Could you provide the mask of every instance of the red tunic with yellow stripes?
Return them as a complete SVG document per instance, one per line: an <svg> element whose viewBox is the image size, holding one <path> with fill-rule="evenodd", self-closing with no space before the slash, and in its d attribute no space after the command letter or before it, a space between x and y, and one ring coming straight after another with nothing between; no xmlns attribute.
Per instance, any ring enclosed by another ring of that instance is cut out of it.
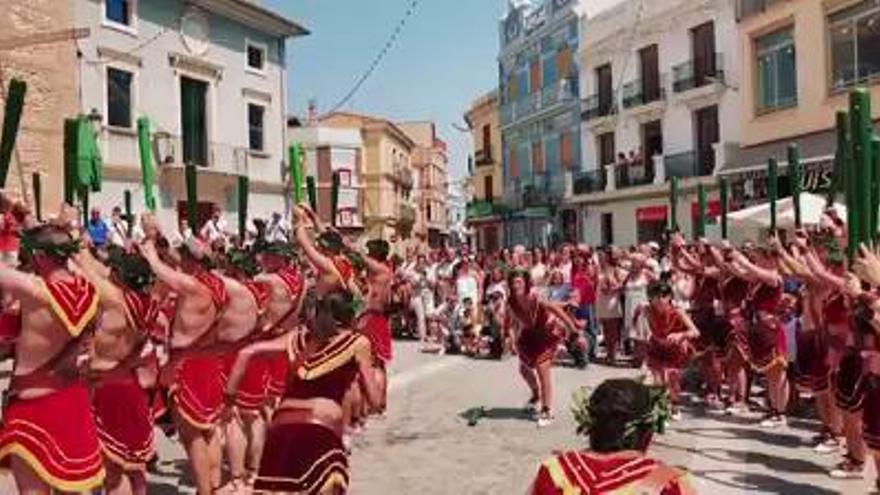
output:
<svg viewBox="0 0 880 495"><path fill-rule="evenodd" d="M539 365L553 360L561 338L553 329L550 323L550 314L545 306L533 295L529 295L527 307L523 308L511 300L510 309L520 324L521 329L516 343L518 356L522 364L533 369Z"/></svg>
<svg viewBox="0 0 880 495"><path fill-rule="evenodd" d="M782 296L782 288L781 283L774 286L763 283L757 283L750 294L748 305L754 313L752 326L749 338L750 354L750 361L754 370L758 372L764 372L773 367L786 364L786 356L784 328L780 319L777 314Z"/></svg>
<svg viewBox="0 0 880 495"><path fill-rule="evenodd" d="M142 346L138 345L127 362L120 363L117 367L98 379L92 390L92 400L98 431L104 453L107 459L126 471L145 471L147 463L154 454L153 433L153 418L148 395L139 383L135 370L139 363ZM156 322L160 311L158 302L147 294L124 289L124 296L129 324L138 332L144 344Z"/></svg>
<svg viewBox="0 0 880 495"><path fill-rule="evenodd" d="M289 363L286 354L279 353L262 358L266 361L267 371L265 388L269 397L273 399L278 399L283 395L287 379ZM304 282L301 274L296 268L289 266L281 269L276 273L283 282L291 301L297 301L300 297L304 289Z"/></svg>
<svg viewBox="0 0 880 495"><path fill-rule="evenodd" d="M211 430L219 419L224 403L223 393L226 362L224 356L204 354L183 357L178 364L174 382L170 388L170 396L178 414L193 427L200 430ZM205 270L194 277L209 290L212 301L219 315L227 305L229 297L222 279Z"/></svg>
<svg viewBox="0 0 880 495"><path fill-rule="evenodd" d="M256 358L249 361L236 393L234 403L240 413L254 415L260 413L268 398L266 385L269 375L269 360ZM252 281L243 281L242 283L254 298L259 315L265 312L270 296L270 289L266 284ZM231 370L239 352L231 352L228 357L227 368Z"/></svg>
<svg viewBox="0 0 880 495"><path fill-rule="evenodd" d="M39 280L53 316L69 334L70 339L65 347L41 368L27 375L14 374L9 386L10 400L5 404L0 432L0 463L7 466L11 456L15 456L29 466L38 477L56 491L71 492L87 492L102 486L105 474L102 456L87 387L81 378L58 369L68 367L82 349L82 340L90 331L98 310L99 298L95 287L82 277L73 276L67 280ZM21 399L18 394L28 389L49 389L53 391L36 398Z"/></svg>
<svg viewBox="0 0 880 495"><path fill-rule="evenodd" d="M545 461L541 466L530 490L530 495L607 494L635 494L682 495L693 493L682 472L662 464L639 453L630 451L611 454L595 454L590 452L570 451L558 455Z"/></svg>
<svg viewBox="0 0 880 495"><path fill-rule="evenodd" d="M693 354L693 346L688 342L672 342L667 338L675 334L686 333L688 329L681 315L672 305L661 307L647 306L647 313L651 336L648 343L647 352L647 363L650 368L658 370L665 369L681 369L685 367Z"/></svg>
<svg viewBox="0 0 880 495"><path fill-rule="evenodd" d="M259 473L254 486L255 491L313 494L328 493L346 493L349 481L348 463L341 437L341 425L329 425L316 421L307 421L300 418L285 420L288 411L282 408L277 410L267 434L267 440L260 463ZM284 397L294 399L307 399L322 398L332 400L341 406L344 396L358 377L358 366L355 358L358 342L365 337L353 332L344 332L316 350L309 352L307 348L308 336L303 332L291 333L288 349L291 360L291 370Z"/></svg>

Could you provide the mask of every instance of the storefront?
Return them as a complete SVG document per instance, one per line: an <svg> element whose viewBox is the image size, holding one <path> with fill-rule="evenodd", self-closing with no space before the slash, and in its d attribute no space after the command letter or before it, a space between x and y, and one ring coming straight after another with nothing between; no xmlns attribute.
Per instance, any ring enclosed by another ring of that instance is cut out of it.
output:
<svg viewBox="0 0 880 495"><path fill-rule="evenodd" d="M668 205L656 205L637 208L635 213L636 217L636 231L638 243L657 242L661 242L668 226L669 209Z"/></svg>

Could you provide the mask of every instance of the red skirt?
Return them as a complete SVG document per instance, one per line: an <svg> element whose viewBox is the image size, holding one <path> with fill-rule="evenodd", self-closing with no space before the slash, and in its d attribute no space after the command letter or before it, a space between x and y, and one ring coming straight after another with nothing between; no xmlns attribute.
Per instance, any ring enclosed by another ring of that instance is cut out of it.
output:
<svg viewBox="0 0 880 495"><path fill-rule="evenodd" d="M695 325L700 330L700 337L696 344L698 352L706 352L723 353L726 347L727 331L727 325L723 318L718 317L715 313L713 308L709 308L692 311L692 318Z"/></svg>
<svg viewBox="0 0 880 495"><path fill-rule="evenodd" d="M89 492L102 486L105 475L103 460L87 388L82 384L75 384L39 398L15 400L5 407L0 435L0 462L7 466L11 456L16 456L27 464L40 479L57 491L70 492Z"/></svg>
<svg viewBox="0 0 880 495"><path fill-rule="evenodd" d="M126 471L145 471L147 462L154 456L153 437L153 418L147 394L138 383L134 374L129 378L108 379L95 386L92 393L92 399L98 435L105 455L109 460Z"/></svg>
<svg viewBox="0 0 880 495"><path fill-rule="evenodd" d="M271 399L277 399L281 398L285 390L286 386L289 364L287 353L278 353L265 358L267 365L266 383L265 385L267 396Z"/></svg>
<svg viewBox="0 0 880 495"><path fill-rule="evenodd" d="M763 373L775 366L780 364L784 365L787 361L786 356L784 327L774 318L772 324L764 323L759 322L753 325L749 337L750 362L753 369L759 373Z"/></svg>
<svg viewBox="0 0 880 495"><path fill-rule="evenodd" d="M649 368L657 370L664 369L683 369L687 366L693 354L693 349L689 343L674 343L667 340L651 337L648 343L646 351L647 364Z"/></svg>
<svg viewBox="0 0 880 495"><path fill-rule="evenodd" d="M224 358L219 356L204 356L200 355L184 357L178 364L174 381L169 390L171 399L176 412L188 423L195 428L201 430L210 430L216 425L222 412L224 401L223 393L225 368Z"/></svg>
<svg viewBox="0 0 880 495"><path fill-rule="evenodd" d="M254 414L260 413L267 400L267 396L266 383L268 378L269 368L269 361L262 359L258 356L249 360L243 376L238 386L235 399L235 405L240 412ZM227 377L238 356L238 353L230 353L227 357Z"/></svg>
<svg viewBox="0 0 880 495"><path fill-rule="evenodd" d="M725 325L726 327L726 355L729 357L734 354L739 354L741 358L747 362L750 355L749 334L748 323L742 315L740 311L735 311L727 316Z"/></svg>
<svg viewBox="0 0 880 495"><path fill-rule="evenodd" d="M865 404L865 389L862 368L862 357L858 350L852 349L845 354L841 360L835 380L835 397L837 405L843 411L854 413L862 410ZM880 402L876 405L880 406Z"/></svg>
<svg viewBox="0 0 880 495"><path fill-rule="evenodd" d="M561 340L552 330L538 327L529 329L525 329L521 331L516 343L517 347L517 352L521 363L530 368L534 368L542 364L554 359L558 346Z"/></svg>
<svg viewBox="0 0 880 495"><path fill-rule="evenodd" d="M812 330L808 331L799 329L796 335L797 358L794 371L794 381L800 389L816 393L821 393L830 389L830 370L828 362L828 340L824 330Z"/></svg>
<svg viewBox="0 0 880 495"><path fill-rule="evenodd" d="M392 358L392 334L388 318L382 313L375 311L368 311L361 316L358 325L359 331L370 340L374 362L386 364L390 362Z"/></svg>
<svg viewBox="0 0 880 495"><path fill-rule="evenodd" d="M255 492L278 492L304 494L322 494L334 488L346 493L349 481L348 461L341 438L332 430L318 424L302 423L273 423L268 430L258 475L254 485Z"/></svg>

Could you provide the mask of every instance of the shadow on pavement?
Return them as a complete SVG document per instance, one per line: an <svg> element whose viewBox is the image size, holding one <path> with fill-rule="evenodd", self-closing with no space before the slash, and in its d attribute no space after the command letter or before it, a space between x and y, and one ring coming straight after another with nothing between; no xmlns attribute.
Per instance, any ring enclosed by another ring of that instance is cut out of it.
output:
<svg viewBox="0 0 880 495"><path fill-rule="evenodd" d="M530 413L522 408L487 408L481 406L471 408L459 413L459 417L467 421L469 426L475 426L481 419L498 420L514 420L531 421L532 417Z"/></svg>
<svg viewBox="0 0 880 495"><path fill-rule="evenodd" d="M693 470L688 472L692 477L704 479L717 484L740 490L761 490L761 493L772 493L784 495L794 494L801 495L837 495L837 491L804 483L797 483L770 475L743 473L738 471L722 470Z"/></svg>
<svg viewBox="0 0 880 495"><path fill-rule="evenodd" d="M685 428L678 430L672 430L680 433L721 440L742 439L748 439L772 445L792 448L796 448L805 446L803 439L799 436L794 434L773 432L771 431L746 428L723 427L723 428Z"/></svg>
<svg viewBox="0 0 880 495"><path fill-rule="evenodd" d="M659 441L655 441L656 445L665 449L682 451L692 455L698 455L717 462L724 463L753 464L760 464L771 470L776 471L797 474L826 473L828 469L820 464L809 461L772 455L760 452L733 450L718 448L704 448L697 449L682 447Z"/></svg>

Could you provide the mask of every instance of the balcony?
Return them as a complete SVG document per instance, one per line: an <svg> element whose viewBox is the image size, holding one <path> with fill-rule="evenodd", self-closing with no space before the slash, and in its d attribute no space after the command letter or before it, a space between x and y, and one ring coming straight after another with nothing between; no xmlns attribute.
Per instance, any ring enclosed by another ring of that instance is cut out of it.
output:
<svg viewBox="0 0 880 495"><path fill-rule="evenodd" d="M666 91L661 82L657 83L656 87L647 87L642 79L638 79L628 83L623 86L622 104L624 109L630 109L658 101L663 101L666 97Z"/></svg>
<svg viewBox="0 0 880 495"><path fill-rule="evenodd" d="M154 158L160 167L181 167L187 163L193 163L204 170L232 175L247 175L248 171L249 152L247 148L226 143L212 142L205 143L200 146L189 143L184 143L183 137L164 133L155 133L153 139ZM118 137L109 140L108 146L110 147L109 156L115 158L117 152L130 153L119 150L112 150L120 144ZM125 146L132 146L137 150L137 136L130 136L131 143ZM136 160L135 165L140 162Z"/></svg>
<svg viewBox="0 0 880 495"><path fill-rule="evenodd" d="M600 192L604 191L606 186L605 173L603 169L584 172L577 172L573 174L573 194L578 195Z"/></svg>
<svg viewBox="0 0 880 495"><path fill-rule="evenodd" d="M680 93L712 84L723 84L725 79L723 57L723 53L716 53L712 60L708 60L704 67L697 68L693 60L688 61L673 67L673 92Z"/></svg>
<svg viewBox="0 0 880 495"><path fill-rule="evenodd" d="M411 190L414 185L414 177L411 169L407 167L397 167L393 173L386 174L386 178L395 184L406 190Z"/></svg>
<svg viewBox="0 0 880 495"><path fill-rule="evenodd" d="M502 106L499 111L500 115L501 125L505 126L526 118L538 113L556 108L560 105L577 102L577 79L563 79L538 91L532 93L516 101L510 102Z"/></svg>
<svg viewBox="0 0 880 495"><path fill-rule="evenodd" d="M490 217L496 214L496 207L491 201L481 200L479 201L473 201L467 204L466 211L466 216L468 220L472 220Z"/></svg>
<svg viewBox="0 0 880 495"><path fill-rule="evenodd" d="M775 4L783 2L781 0L736 0L736 18L740 21L749 17L762 13Z"/></svg>
<svg viewBox="0 0 880 495"><path fill-rule="evenodd" d="M475 151L475 166L489 165L493 165L495 163L493 158L492 147L482 149Z"/></svg>
<svg viewBox="0 0 880 495"><path fill-rule="evenodd" d="M675 177L684 178L706 176L712 175L714 173L716 153L712 148L704 151L690 151L664 156L665 178Z"/></svg>
<svg viewBox="0 0 880 495"><path fill-rule="evenodd" d="M634 187L653 183L654 179L653 170L641 164L635 164L631 165L615 165L615 184L618 189L625 188Z"/></svg>
<svg viewBox="0 0 880 495"><path fill-rule="evenodd" d="M591 95L583 100L583 108L582 119L586 121L594 120L600 118L609 116L617 113L616 103L613 100L613 96L609 95L606 97L600 97L600 95Z"/></svg>

